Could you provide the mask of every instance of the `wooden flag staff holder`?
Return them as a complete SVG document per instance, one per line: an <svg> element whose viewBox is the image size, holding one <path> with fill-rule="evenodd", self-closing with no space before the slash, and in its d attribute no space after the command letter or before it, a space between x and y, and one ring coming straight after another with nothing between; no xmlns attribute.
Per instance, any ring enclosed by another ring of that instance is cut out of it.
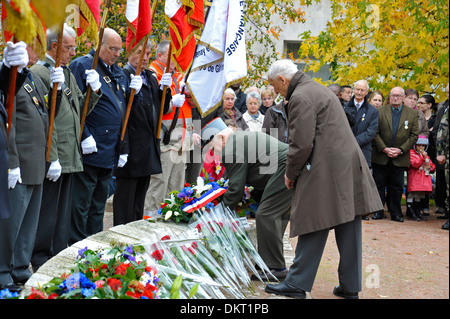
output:
<svg viewBox="0 0 450 319"><path fill-rule="evenodd" d="M49 162L50 158L52 139L54 123L55 115L56 104L57 94L58 82L53 84L52 92L50 108L49 129L48 131L47 144L46 161ZM55 62L55 68L58 68L60 65L62 45L63 33L64 29L64 25L62 25L61 30L58 36L57 45L56 57Z"/></svg>

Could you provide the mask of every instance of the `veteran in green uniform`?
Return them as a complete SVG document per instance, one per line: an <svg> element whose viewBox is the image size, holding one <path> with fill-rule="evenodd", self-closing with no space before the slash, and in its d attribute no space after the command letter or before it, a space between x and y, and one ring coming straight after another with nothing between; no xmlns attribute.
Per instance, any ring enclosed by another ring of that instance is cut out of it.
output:
<svg viewBox="0 0 450 319"><path fill-rule="evenodd" d="M71 60L76 54L76 31L64 24L61 52L61 65L64 76L64 80L58 89L62 96L55 115L50 159L53 159L47 172L43 187L42 201L35 244L31 261L35 270L52 257L67 247L69 239L71 218L72 188L72 178L74 173L83 171L83 164L81 155L80 136L80 128L81 116L86 94L82 93L78 86L75 78L68 66ZM55 69L58 33L49 29L47 33L47 51L45 59L34 65L31 69L43 82L47 90L51 90L52 84L50 78ZM99 76L95 70L89 70L87 81L92 88L92 92L88 106L88 112L94 107L101 95ZM49 106L51 97L49 94Z"/></svg>
<svg viewBox="0 0 450 319"><path fill-rule="evenodd" d="M236 208L243 198L245 185L253 186L255 192L261 195L256 216L256 227L258 252L275 277L282 279L288 274L283 253L283 238L290 216L292 190L287 189L284 183L288 145L262 132L235 131L227 126L219 117L202 129L202 140L210 141L209 146L213 147L216 154L220 154L228 179L228 188L223 199L224 204L232 209Z"/></svg>

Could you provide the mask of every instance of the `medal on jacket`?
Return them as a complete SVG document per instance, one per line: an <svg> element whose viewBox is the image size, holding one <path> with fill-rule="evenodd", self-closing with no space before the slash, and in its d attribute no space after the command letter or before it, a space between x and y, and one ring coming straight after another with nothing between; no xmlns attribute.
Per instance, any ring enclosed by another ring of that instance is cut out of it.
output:
<svg viewBox="0 0 450 319"><path fill-rule="evenodd" d="M361 121L364 121L365 119L365 114L366 116L365 112L362 117Z"/></svg>
<svg viewBox="0 0 450 319"><path fill-rule="evenodd" d="M406 119L405 124L405 129L408 129L408 122Z"/></svg>

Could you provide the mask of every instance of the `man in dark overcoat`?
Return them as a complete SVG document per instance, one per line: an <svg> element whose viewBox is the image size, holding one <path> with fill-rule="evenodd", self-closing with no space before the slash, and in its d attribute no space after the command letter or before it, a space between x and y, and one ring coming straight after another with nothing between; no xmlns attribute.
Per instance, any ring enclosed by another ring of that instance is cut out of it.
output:
<svg viewBox="0 0 450 319"><path fill-rule="evenodd" d="M336 295L347 298L358 298L358 293L362 287L362 255L361 216L376 211L382 207L373 178L363 154L347 122L345 113L336 95L330 90L314 81L302 71L298 71L297 66L290 60L279 60L272 65L268 73L269 83L289 101L287 110L289 133L289 148L286 165L285 180L286 187L293 190L290 226L290 237L298 237L294 261L284 282L278 285L266 285L266 292L299 298L306 298L306 293L311 291L330 229L334 229L340 255L339 270L339 285L332 291Z"/></svg>
<svg viewBox="0 0 450 319"><path fill-rule="evenodd" d="M128 139L129 159L124 166L116 169L116 187L113 200L113 207L114 225L124 224L143 218L144 211L145 197L152 175L162 173L159 143L157 139L157 131L158 121L161 110L162 91L156 77L155 73L147 68L151 52L150 42L145 50L141 71L141 76L143 83L138 95L134 98L127 127L128 133ZM128 62L123 69L127 78L134 77L143 46L141 44L129 57ZM169 93L166 97L163 112L168 112L171 100Z"/></svg>

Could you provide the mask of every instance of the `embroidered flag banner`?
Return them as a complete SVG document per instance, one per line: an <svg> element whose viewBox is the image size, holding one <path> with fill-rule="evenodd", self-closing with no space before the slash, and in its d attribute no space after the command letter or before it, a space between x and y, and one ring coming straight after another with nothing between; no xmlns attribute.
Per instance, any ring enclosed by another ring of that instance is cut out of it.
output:
<svg viewBox="0 0 450 319"><path fill-rule="evenodd" d="M152 17L151 6L150 0L128 0L126 10L127 29L126 46L126 50L128 55L135 47L137 48L141 43L146 36L151 33L152 28L152 24L151 17Z"/></svg>
<svg viewBox="0 0 450 319"><path fill-rule="evenodd" d="M93 41L94 47L98 41L98 37L100 18L100 0L70 0L70 5L66 8L66 13L69 13L66 20L67 24L73 27L77 32L77 41L83 41L80 36L84 35Z"/></svg>
<svg viewBox="0 0 450 319"><path fill-rule="evenodd" d="M190 67L192 63L196 46L195 31L204 26L204 0L166 0L165 7L166 21L168 22L170 29L170 37L172 48L172 54L177 69L181 72L186 72Z"/></svg>
<svg viewBox="0 0 450 319"><path fill-rule="evenodd" d="M201 38L194 56L191 72L188 78L186 85L203 118L221 105L224 90L232 84L241 82L247 77L247 68L245 34L244 11L244 5L242 1L238 0L222 0L218 1L213 1Z"/></svg>

